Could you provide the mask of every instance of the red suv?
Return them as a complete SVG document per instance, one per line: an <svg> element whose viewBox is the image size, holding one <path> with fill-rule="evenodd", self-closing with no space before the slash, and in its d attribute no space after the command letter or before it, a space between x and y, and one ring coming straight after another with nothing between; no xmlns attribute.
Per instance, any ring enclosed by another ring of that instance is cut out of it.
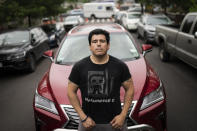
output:
<svg viewBox="0 0 197 131"><path fill-rule="evenodd" d="M78 26L69 31L67 35L64 39L59 48L55 56L53 58L53 51L48 51L44 53L51 58L52 62L49 70L45 74L40 82L36 91L34 100L33 105L35 118L36 130L49 131L58 128L63 128L69 130L77 130L79 119L78 115L70 104L67 95L67 89L68 77L75 62L91 54L89 50L88 41L88 33L92 30L96 28L104 29L110 32L110 45L109 54L118 58L125 62L128 66L133 78L135 88L135 92L133 101L128 112L127 119L128 126L131 126L139 124L148 124L154 127L158 131L162 131L166 130L166 98L163 84L157 75L149 64L145 60L144 56L147 52L151 51L152 45L142 45L142 48L139 48L132 36L121 26L117 24L94 24L90 25L86 25ZM120 96L122 102L124 98L124 91L125 90L121 89ZM78 91L78 95L80 96L80 91Z"/></svg>

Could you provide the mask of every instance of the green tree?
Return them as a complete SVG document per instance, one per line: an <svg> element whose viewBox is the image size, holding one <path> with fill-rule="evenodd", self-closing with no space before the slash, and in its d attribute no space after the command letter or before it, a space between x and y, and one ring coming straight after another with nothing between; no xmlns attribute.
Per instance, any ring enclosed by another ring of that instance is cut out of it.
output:
<svg viewBox="0 0 197 131"><path fill-rule="evenodd" d="M6 0L6 1L0 4L0 23L7 23L11 21L21 21L25 18L28 17L29 22L29 26L31 26L31 19L39 18L43 17L54 16L58 15L58 14L63 12L64 10L61 6L61 4L66 0L56 0L58 1L52 0L29 0L31 1L23 0Z"/></svg>
<svg viewBox="0 0 197 131"><path fill-rule="evenodd" d="M195 0L191 0L192 5L189 10L191 11L189 12L197 12L197 1Z"/></svg>

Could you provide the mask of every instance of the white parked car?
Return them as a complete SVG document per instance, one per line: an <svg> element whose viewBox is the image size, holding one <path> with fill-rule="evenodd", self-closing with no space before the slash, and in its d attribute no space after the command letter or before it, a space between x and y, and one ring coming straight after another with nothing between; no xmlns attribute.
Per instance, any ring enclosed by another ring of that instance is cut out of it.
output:
<svg viewBox="0 0 197 131"><path fill-rule="evenodd" d="M124 14L122 18L122 23L124 27L128 30L137 30L137 24L139 21L141 16L141 12L128 12Z"/></svg>

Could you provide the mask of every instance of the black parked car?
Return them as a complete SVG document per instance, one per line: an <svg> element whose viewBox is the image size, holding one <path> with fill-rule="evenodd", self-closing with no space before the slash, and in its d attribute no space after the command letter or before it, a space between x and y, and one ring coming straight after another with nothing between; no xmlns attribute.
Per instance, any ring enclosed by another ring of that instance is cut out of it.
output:
<svg viewBox="0 0 197 131"><path fill-rule="evenodd" d="M0 34L0 69L12 68L17 69L25 69L31 72L35 71L36 67L36 61L40 58L41 58L44 52L49 49L48 42L48 38L45 32L39 27L33 27L35 28L28 29L14 30L5 32Z"/></svg>

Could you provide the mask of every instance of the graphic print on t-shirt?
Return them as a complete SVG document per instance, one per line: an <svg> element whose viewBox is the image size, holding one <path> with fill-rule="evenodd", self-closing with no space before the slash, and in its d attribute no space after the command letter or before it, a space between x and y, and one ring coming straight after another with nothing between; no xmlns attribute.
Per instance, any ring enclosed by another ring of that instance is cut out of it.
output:
<svg viewBox="0 0 197 131"><path fill-rule="evenodd" d="M101 97L105 97L109 96L110 92L111 94L112 84L113 83L112 80L114 79L109 79L108 75L108 71L107 70L105 71L88 71L88 96L95 97L93 98L98 97L96 98Z"/></svg>

